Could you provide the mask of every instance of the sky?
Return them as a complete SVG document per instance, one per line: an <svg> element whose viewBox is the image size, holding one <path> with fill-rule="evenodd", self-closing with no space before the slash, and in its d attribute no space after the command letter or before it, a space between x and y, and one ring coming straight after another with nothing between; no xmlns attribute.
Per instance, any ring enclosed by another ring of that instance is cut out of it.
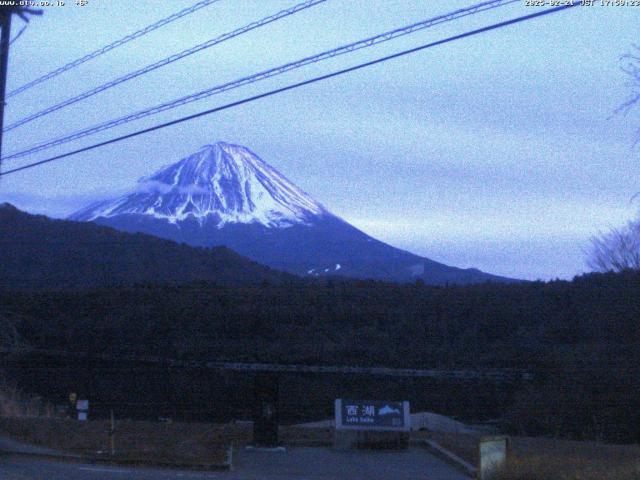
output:
<svg viewBox="0 0 640 480"><path fill-rule="evenodd" d="M522 279L569 279L588 270L585 260L591 236L626 223L638 214L640 145L634 145L640 123L638 113L614 114L631 92L620 58L637 44L640 7L579 7L436 47L375 66L0 178L0 198L28 211L61 218L96 200L116 196L134 187L137 180L218 140L245 145L340 217L382 241L444 263ZM2 153L10 154L51 138L360 39L471 5L471 0L330 0L218 45L6 133ZM5 109L5 125L119 76L295 4L302 0L222 0L11 98ZM196 0L89 0L84 7L69 0L61 7L46 7L10 47L8 91L190 5ZM523 1L460 19L131 123L33 156L4 162L4 170L96 142L490 24L537 11ZM13 36L25 25L15 17L12 28Z"/></svg>

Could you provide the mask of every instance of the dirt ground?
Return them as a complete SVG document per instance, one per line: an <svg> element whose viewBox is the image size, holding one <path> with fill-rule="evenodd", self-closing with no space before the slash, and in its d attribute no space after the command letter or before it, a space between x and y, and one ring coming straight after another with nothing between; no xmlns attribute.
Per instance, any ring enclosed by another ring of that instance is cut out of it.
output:
<svg viewBox="0 0 640 480"><path fill-rule="evenodd" d="M510 448L507 472L499 478L509 480L640 480L640 445L614 445L597 442L575 441L547 438L510 437ZM480 435L427 432L416 432L417 437L430 438L475 466L478 461L478 445Z"/></svg>
<svg viewBox="0 0 640 480"><path fill-rule="evenodd" d="M249 423L223 424L171 422L167 423L120 420L115 422L114 444L116 453L112 460L134 463L139 460L196 465L219 465L226 462L229 447L242 447L252 443L252 429ZM508 470L502 478L506 480L640 480L640 445L611 445L595 442L583 442L543 438L511 437ZM111 458L110 422L102 420L81 422L75 420L54 418L14 418L0 417L0 434L25 442L92 457ZM430 438L475 466L477 460L479 435L420 431L412 433L412 439ZM280 427L280 440L286 446L330 446L333 440L333 428Z"/></svg>
<svg viewBox="0 0 640 480"><path fill-rule="evenodd" d="M230 445L241 445L250 442L251 432L249 427L243 426L173 422L169 423L134 421L116 421L113 438L115 455L111 456L110 422L101 420L81 422L69 419L47 418L12 418L0 417L0 433L24 442L48 447L65 452L79 454L94 458L107 458L134 463L138 460L173 463L210 465L223 464L227 458L227 450Z"/></svg>

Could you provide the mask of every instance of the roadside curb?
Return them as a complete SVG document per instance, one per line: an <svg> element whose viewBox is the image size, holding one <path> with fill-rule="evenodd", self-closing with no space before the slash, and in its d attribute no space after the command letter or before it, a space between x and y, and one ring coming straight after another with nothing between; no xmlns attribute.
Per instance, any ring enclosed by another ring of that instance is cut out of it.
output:
<svg viewBox="0 0 640 480"><path fill-rule="evenodd" d="M409 444L425 448L435 455L471 478L476 478L477 474L477 468L452 452L446 449L434 441L427 439L422 440L412 440Z"/></svg>
<svg viewBox="0 0 640 480"><path fill-rule="evenodd" d="M108 458L104 458L71 454L53 454L28 452L22 451L0 450L0 456L9 456L33 458L45 460L63 461L73 463L120 465L145 466L196 471L230 471L232 468L232 448L230 447L227 453L227 462L218 464L195 464L176 462L166 462L154 460L136 459L127 459L115 460Z"/></svg>
<svg viewBox="0 0 640 480"><path fill-rule="evenodd" d="M88 463L95 464L120 465L157 467L169 469L197 471L228 471L232 469L232 465L229 463L215 464L195 464L175 462L167 462L151 460L137 459L133 459L113 460L106 458L87 457L82 459Z"/></svg>
<svg viewBox="0 0 640 480"><path fill-rule="evenodd" d="M46 460L56 460L74 462L79 462L88 461L86 458L80 455L68 454L39 453L15 450L17 451L2 449L0 451L0 456L9 456L24 457L41 459Z"/></svg>

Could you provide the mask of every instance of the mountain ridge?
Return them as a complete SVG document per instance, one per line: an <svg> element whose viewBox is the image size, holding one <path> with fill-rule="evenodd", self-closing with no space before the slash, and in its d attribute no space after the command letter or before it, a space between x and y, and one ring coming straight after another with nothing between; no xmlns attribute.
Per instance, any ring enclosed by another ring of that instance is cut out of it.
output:
<svg viewBox="0 0 640 480"><path fill-rule="evenodd" d="M217 141L139 181L136 189L117 198L94 204L71 215L69 219L93 222L130 232L142 232L196 246L225 246L259 263L300 276L337 275L356 278L405 282L420 280L430 284L498 282L509 282L514 280L485 273L475 269L463 269L446 265L391 246L368 235L332 213L246 147Z"/></svg>
<svg viewBox="0 0 640 480"><path fill-rule="evenodd" d="M139 180L137 189L118 198L95 203L68 218L72 220L92 221L102 217L106 218L126 214L144 214L174 224L192 217L202 223L206 220L215 222L219 228L228 223L259 223L268 227L285 228L294 223L304 223L307 218L328 213L325 208L246 148L224 142L203 146L198 152L175 163L164 167L152 175Z"/></svg>
<svg viewBox="0 0 640 480"><path fill-rule="evenodd" d="M291 275L271 270L224 247L199 248L140 233L132 234L90 222L77 222L28 214L7 203L0 205L0 287L18 289L83 289L110 286L141 284L186 284L196 282L213 283L232 286L241 285L257 285L265 282L276 284L299 280Z"/></svg>

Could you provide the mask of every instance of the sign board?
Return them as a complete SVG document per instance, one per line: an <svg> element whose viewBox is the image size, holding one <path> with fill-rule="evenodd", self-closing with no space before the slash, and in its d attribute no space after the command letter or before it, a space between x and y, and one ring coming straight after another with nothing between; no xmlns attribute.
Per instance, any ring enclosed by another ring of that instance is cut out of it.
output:
<svg viewBox="0 0 640 480"><path fill-rule="evenodd" d="M508 441L508 437L484 437L480 439L479 448L479 454L478 477L481 480L485 480L491 478L505 468L507 459Z"/></svg>
<svg viewBox="0 0 640 480"><path fill-rule="evenodd" d="M76 409L79 411L88 411L89 409L89 402L90 401L82 399L84 400L77 400L76 405Z"/></svg>
<svg viewBox="0 0 640 480"><path fill-rule="evenodd" d="M79 411L78 414L78 420L81 421L86 421L88 416L86 411Z"/></svg>
<svg viewBox="0 0 640 480"><path fill-rule="evenodd" d="M369 401L338 399L335 402L335 409L336 429L364 430L385 431L410 431L410 410L408 401L385 401L373 400Z"/></svg>
<svg viewBox="0 0 640 480"><path fill-rule="evenodd" d="M77 400L77 394L74 392L73 392L69 394L69 401L71 404L75 404Z"/></svg>

